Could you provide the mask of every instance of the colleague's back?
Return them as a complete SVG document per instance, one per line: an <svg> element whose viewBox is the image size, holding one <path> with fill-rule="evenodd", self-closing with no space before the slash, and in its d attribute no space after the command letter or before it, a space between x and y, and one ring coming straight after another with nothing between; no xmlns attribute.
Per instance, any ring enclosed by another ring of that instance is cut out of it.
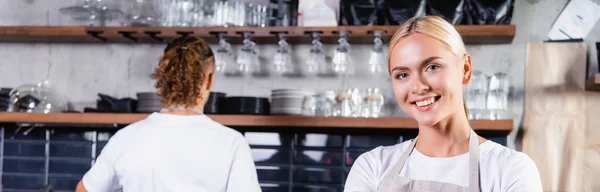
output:
<svg viewBox="0 0 600 192"><path fill-rule="evenodd" d="M205 115L199 115L187 116L153 113L148 118L128 126L115 134L104 148L94 166L83 178L83 182L88 191L171 191L183 192L188 191L204 191L208 192L231 191L261 191L257 181L255 167L253 163L249 146L241 134L214 121Z"/></svg>

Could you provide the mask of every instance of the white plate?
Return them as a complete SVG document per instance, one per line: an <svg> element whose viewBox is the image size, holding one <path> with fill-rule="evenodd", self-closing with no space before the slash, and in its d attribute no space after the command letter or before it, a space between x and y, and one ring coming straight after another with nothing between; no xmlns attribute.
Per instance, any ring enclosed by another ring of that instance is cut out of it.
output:
<svg viewBox="0 0 600 192"><path fill-rule="evenodd" d="M271 95L273 96L276 95L302 95L306 96L308 95L312 95L315 93L313 92L305 91L293 90L291 91L272 91Z"/></svg>

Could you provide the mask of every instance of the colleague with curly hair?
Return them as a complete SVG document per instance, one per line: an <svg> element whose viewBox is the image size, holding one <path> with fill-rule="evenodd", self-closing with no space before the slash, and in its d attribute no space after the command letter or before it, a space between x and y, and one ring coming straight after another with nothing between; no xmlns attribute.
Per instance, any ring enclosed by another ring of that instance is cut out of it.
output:
<svg viewBox="0 0 600 192"><path fill-rule="evenodd" d="M93 191L162 191L253 192L261 191L257 178L257 174L248 143L241 134L212 120L203 113L203 107L207 101L213 80L215 63L213 52L204 40L192 37L182 37L173 41L165 48L164 55L152 76L156 81L156 87L162 100L163 110L118 131L109 141L92 167L84 176L77 186L77 192Z"/></svg>

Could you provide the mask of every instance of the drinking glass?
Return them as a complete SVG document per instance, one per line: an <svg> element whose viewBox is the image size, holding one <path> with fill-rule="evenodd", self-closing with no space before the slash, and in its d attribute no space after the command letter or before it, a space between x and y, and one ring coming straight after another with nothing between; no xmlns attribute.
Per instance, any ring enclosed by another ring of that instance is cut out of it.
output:
<svg viewBox="0 0 600 192"><path fill-rule="evenodd" d="M354 69L351 62L350 55L350 45L346 38L347 32L348 31L340 31L340 37L338 41L339 43L335 50L332 62L333 66L333 69L337 76L338 75L349 75L354 73Z"/></svg>
<svg viewBox="0 0 600 192"><path fill-rule="evenodd" d="M291 47L283 37L282 34L278 34L280 40L278 41L279 47L276 53L275 54L273 62L273 67L275 72L281 75L292 75L295 73L294 66L292 62L291 51Z"/></svg>
<svg viewBox="0 0 600 192"><path fill-rule="evenodd" d="M159 19L160 18L155 6L153 0L130 0L128 7L126 11L126 21L129 26L156 26L160 24Z"/></svg>
<svg viewBox="0 0 600 192"><path fill-rule="evenodd" d="M309 116L322 116L326 117L333 116L334 112L334 108L335 104L328 97L328 93L326 92L322 92L311 96L307 96L304 101L303 108L303 114Z"/></svg>
<svg viewBox="0 0 600 192"><path fill-rule="evenodd" d="M159 11L160 9L162 14L161 18L163 26L174 26L183 27L200 26L204 26L205 21L204 4L204 0L160 0Z"/></svg>
<svg viewBox="0 0 600 192"><path fill-rule="evenodd" d="M219 36L219 46L216 51L215 58L215 72L218 73L224 73L226 74L230 72L235 73L235 71L230 71L235 65L234 55L233 54L230 43L228 43L224 37L224 33L221 33L217 36Z"/></svg>
<svg viewBox="0 0 600 192"><path fill-rule="evenodd" d="M306 62L306 66L303 68L305 76L327 75L331 74L332 70L326 63L325 53L323 51L323 45L319 39L319 33L315 32L311 34L313 39L312 42L312 48L311 48Z"/></svg>
<svg viewBox="0 0 600 192"><path fill-rule="evenodd" d="M206 22L214 26L256 26L263 27L267 26L268 17L268 13L269 9L267 5L262 5L247 3L239 1L217 1L212 4L212 8L206 16L205 14L205 18L210 18L211 21Z"/></svg>
<svg viewBox="0 0 600 192"><path fill-rule="evenodd" d="M489 86L489 91L487 97L487 108L490 112L489 117L491 119L506 119L510 118L508 111L509 82L509 76L505 73L496 73L490 77Z"/></svg>
<svg viewBox="0 0 600 192"><path fill-rule="evenodd" d="M488 115L487 108L487 104L488 88L489 84L487 75L480 71L473 71L471 82L467 86L466 95L467 95L465 100L467 107L469 110L469 119L485 119Z"/></svg>
<svg viewBox="0 0 600 192"><path fill-rule="evenodd" d="M264 5L259 5L249 4L245 7L247 8L246 13L245 22L247 26L267 27L268 15L268 6Z"/></svg>
<svg viewBox="0 0 600 192"><path fill-rule="evenodd" d="M360 116L365 117L375 117L373 118L381 117L382 115L384 103L384 99L378 88L368 88L365 95L363 103L362 115Z"/></svg>
<svg viewBox="0 0 600 192"><path fill-rule="evenodd" d="M239 52L238 51L237 60L238 72L245 75L249 74L258 75L262 74L262 70L260 66L257 52L255 47L256 43L250 39L250 33L245 31L244 36L243 45Z"/></svg>
<svg viewBox="0 0 600 192"><path fill-rule="evenodd" d="M338 115L342 117L352 117L354 111L353 108L354 108L353 103L352 103L350 94L344 93L339 95L338 96L338 103L339 101L338 108Z"/></svg>
<svg viewBox="0 0 600 192"><path fill-rule="evenodd" d="M385 73L386 56L384 54L384 49L383 51L384 45L381 36L383 32L381 31L376 31L375 30L374 35L375 33L374 44L371 50L368 64L369 66L369 74L377 78L380 78L383 73Z"/></svg>
<svg viewBox="0 0 600 192"><path fill-rule="evenodd" d="M124 13L120 8L122 7L122 3L117 0L73 0L74 5L66 7L60 8L59 12L63 14L68 15L75 21L84 21L89 26L106 26L107 21L117 20L122 22L123 17Z"/></svg>

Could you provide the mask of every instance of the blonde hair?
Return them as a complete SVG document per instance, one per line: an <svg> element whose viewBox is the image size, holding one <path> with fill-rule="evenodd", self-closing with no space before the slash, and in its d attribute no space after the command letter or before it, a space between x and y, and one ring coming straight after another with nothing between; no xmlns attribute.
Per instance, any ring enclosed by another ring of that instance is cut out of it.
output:
<svg viewBox="0 0 600 192"><path fill-rule="evenodd" d="M392 37L390 41L388 53L388 70L389 72L390 60L393 48L395 48L399 41L415 33L425 34L443 43L448 46L450 50L456 57L461 58L468 54L464 43L461 36L453 25L442 18L437 16L424 16L420 17L414 17L409 19L402 24ZM466 103L463 102L464 110L468 118L468 113Z"/></svg>
<svg viewBox="0 0 600 192"><path fill-rule="evenodd" d="M401 25L390 40L388 58L388 63L393 49L398 43L402 39L410 35L415 33L419 33L427 35L434 38L448 46L453 54L458 57L463 57L467 52L463 41L461 36L452 24L451 24L442 18L437 16L424 16L420 17L414 17L409 19Z"/></svg>

